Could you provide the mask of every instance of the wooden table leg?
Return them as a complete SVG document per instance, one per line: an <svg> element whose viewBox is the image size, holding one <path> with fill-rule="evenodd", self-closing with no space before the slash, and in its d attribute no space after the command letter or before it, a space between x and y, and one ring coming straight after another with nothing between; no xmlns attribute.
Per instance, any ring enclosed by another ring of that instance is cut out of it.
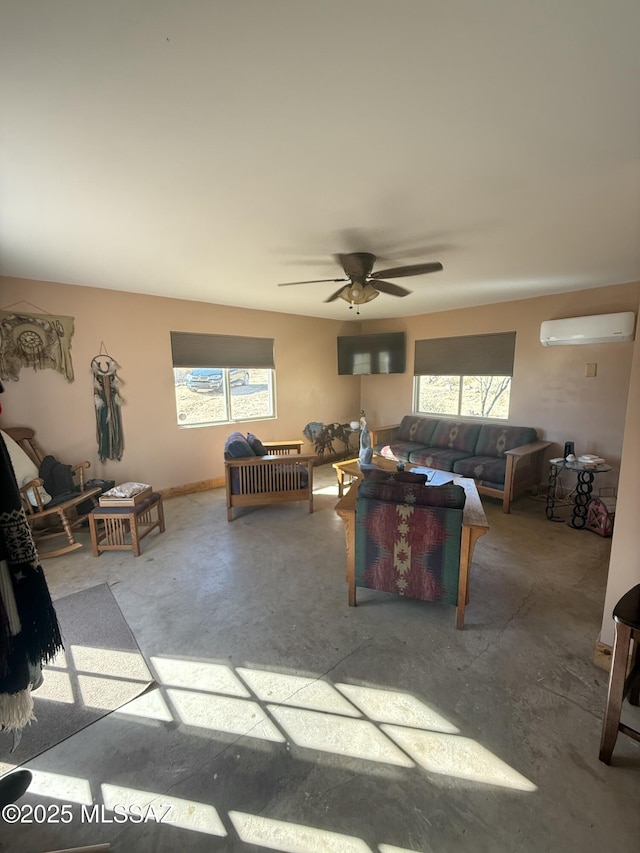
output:
<svg viewBox="0 0 640 853"><path fill-rule="evenodd" d="M456 629L462 630L464 626L464 617L468 596L468 589L469 569L471 560L472 540L470 528L463 526L461 538L459 575L458 586L458 595L456 611Z"/></svg>
<svg viewBox="0 0 640 853"><path fill-rule="evenodd" d="M98 533L97 524L96 520L92 514L89 514L88 518L89 520L90 532L92 547L93 556L97 558L100 554L98 547Z"/></svg>
<svg viewBox="0 0 640 853"><path fill-rule="evenodd" d="M163 500L161 495L157 504L157 508L159 523L159 532L165 532L165 522L163 506Z"/></svg>
<svg viewBox="0 0 640 853"><path fill-rule="evenodd" d="M464 626L464 620L465 606L469 604L469 595L470 573L475 546L479 538L487 532L487 528L481 527L463 526L461 538L461 548L458 591L458 602L456 610L456 628L462 630Z"/></svg>
<svg viewBox="0 0 640 853"><path fill-rule="evenodd" d="M136 557L140 556L140 544L138 526L138 517L132 512L126 519L128 521L130 533L132 551Z"/></svg>

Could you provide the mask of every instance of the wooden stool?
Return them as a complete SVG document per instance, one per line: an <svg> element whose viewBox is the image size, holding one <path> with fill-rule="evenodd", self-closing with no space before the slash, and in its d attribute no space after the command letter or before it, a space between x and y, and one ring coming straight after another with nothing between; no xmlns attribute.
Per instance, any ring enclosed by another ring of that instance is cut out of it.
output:
<svg viewBox="0 0 640 853"><path fill-rule="evenodd" d="M157 527L161 534L165 529L162 496L158 493L152 492L147 498L137 505L126 507L97 507L88 515L93 551L93 555L97 557L104 551L123 550L132 550L135 556L140 556L140 541ZM154 509L156 517L152 518ZM97 522L103 522L100 527Z"/></svg>
<svg viewBox="0 0 640 853"><path fill-rule="evenodd" d="M613 611L613 617L615 621L615 639L610 674L607 702L603 724L600 753L598 758L606 764L610 764L618 733L621 732L640 742L640 732L620 722L622 702L627 694L631 704L638 705L640 696L640 656L638 652L638 644L640 640L640 583L627 592L618 602ZM627 674L630 648L633 641L633 652L628 676Z"/></svg>

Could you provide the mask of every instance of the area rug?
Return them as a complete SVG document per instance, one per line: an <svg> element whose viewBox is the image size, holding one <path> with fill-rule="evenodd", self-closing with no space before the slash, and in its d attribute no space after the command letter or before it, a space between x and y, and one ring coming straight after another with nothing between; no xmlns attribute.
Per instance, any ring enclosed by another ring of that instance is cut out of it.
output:
<svg viewBox="0 0 640 853"><path fill-rule="evenodd" d="M43 671L44 682L33 694L37 721L24 728L19 744L13 751L14 742L12 734L0 732L0 775L38 755L139 696L153 681L136 641L108 585L102 584L54 601L65 647Z"/></svg>

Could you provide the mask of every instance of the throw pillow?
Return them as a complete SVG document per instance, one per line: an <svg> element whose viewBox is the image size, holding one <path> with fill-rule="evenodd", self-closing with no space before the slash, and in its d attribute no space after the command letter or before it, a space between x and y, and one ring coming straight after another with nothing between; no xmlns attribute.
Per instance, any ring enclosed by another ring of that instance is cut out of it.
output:
<svg viewBox="0 0 640 853"><path fill-rule="evenodd" d="M251 433L247 433L247 441L256 456L263 456L268 455L268 452L258 437Z"/></svg>
<svg viewBox="0 0 640 853"><path fill-rule="evenodd" d="M227 458L240 458L251 457L256 455L243 434L239 432L234 432L226 440L224 448L224 453Z"/></svg>
<svg viewBox="0 0 640 853"><path fill-rule="evenodd" d="M399 503L417 506L427 506L457 509L464 509L466 497L463 487L458 485L431 486L397 481L376 482L369 477L360 484L357 497L395 503Z"/></svg>
<svg viewBox="0 0 640 853"><path fill-rule="evenodd" d="M385 471L380 469L376 469L369 474L368 480L372 482L383 483L391 483L395 482L408 483L414 483L422 485L426 484L428 479L426 474L422 474L405 471Z"/></svg>
<svg viewBox="0 0 640 853"><path fill-rule="evenodd" d="M44 506L50 503L53 499L51 495L45 490L43 486L38 486L33 488L27 489L26 493L27 499L34 508L39 509L39 504L35 493L39 496L41 503ZM26 480L21 484L26 486L26 483L30 481Z"/></svg>
<svg viewBox="0 0 640 853"><path fill-rule="evenodd" d="M427 505L436 507L440 507L456 509L463 509L466 501L466 494L464 488L460 485L448 483L440 486L431 486L429 485L425 487L428 492L427 499Z"/></svg>

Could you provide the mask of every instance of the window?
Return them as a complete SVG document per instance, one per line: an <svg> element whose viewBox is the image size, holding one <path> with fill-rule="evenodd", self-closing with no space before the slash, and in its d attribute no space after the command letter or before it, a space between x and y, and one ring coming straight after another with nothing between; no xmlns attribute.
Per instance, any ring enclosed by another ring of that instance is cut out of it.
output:
<svg viewBox="0 0 640 853"><path fill-rule="evenodd" d="M511 377L499 376L444 376L433 375L416 377L416 412L433 414L504 419L508 418Z"/></svg>
<svg viewBox="0 0 640 853"><path fill-rule="evenodd" d="M175 332L171 332L171 340L177 419L180 426L200 426L214 424L257 420L275 417L275 376L272 339Z"/></svg>
<svg viewBox="0 0 640 853"><path fill-rule="evenodd" d="M415 341L414 378L414 409L417 413L503 419L508 419L515 345L515 332L436 339Z"/></svg>

